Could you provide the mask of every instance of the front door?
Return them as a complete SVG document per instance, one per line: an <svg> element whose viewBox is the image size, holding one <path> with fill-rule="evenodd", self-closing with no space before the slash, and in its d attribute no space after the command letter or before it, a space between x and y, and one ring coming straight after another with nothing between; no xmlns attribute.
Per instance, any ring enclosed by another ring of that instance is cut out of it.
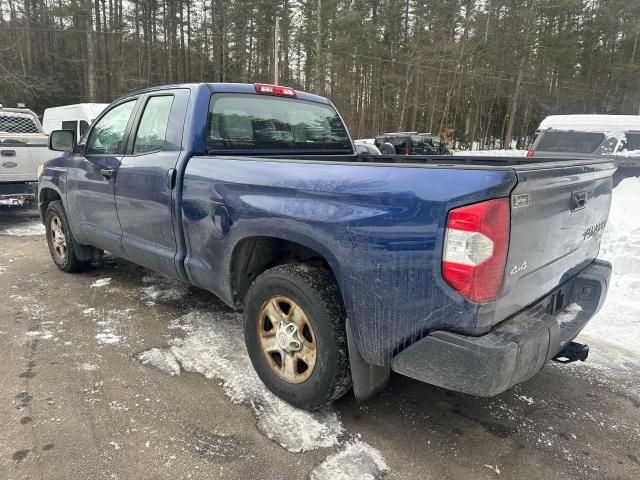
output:
<svg viewBox="0 0 640 480"><path fill-rule="evenodd" d="M115 184L118 170L125 146L137 99L131 98L123 101L112 107L101 116L91 130L84 148L80 147L71 167L67 170L67 206L69 213L68 218L72 223L71 227L78 242L82 244L91 245L109 251L118 256L123 256L122 241L122 230L117 215L115 199Z"/></svg>
<svg viewBox="0 0 640 480"><path fill-rule="evenodd" d="M184 88L150 95L143 98L128 142L127 153L122 159L116 182L116 203L123 234L122 241L126 257L138 264L172 277L178 276L175 261L176 249L176 237L174 231L174 190L176 179L175 169L181 149L183 124L190 92Z"/></svg>

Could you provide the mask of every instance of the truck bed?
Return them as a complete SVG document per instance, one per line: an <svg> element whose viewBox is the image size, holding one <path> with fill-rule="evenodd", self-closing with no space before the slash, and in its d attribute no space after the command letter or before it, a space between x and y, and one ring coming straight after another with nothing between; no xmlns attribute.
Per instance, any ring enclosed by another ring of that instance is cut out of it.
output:
<svg viewBox="0 0 640 480"><path fill-rule="evenodd" d="M443 328L479 336L499 322L542 297L595 259L598 252L601 222L606 220L609 206L613 165L605 160L566 160L554 161L511 157L325 156L280 155L253 157L238 155L191 156L186 165L178 166L184 181L177 195L182 199L181 226L185 239L184 265L190 282L213 292L233 306L237 292L228 285L236 244L257 236L282 239L303 245L328 261L341 289L356 341L370 363L387 364L393 353L433 330ZM445 284L440 273L444 232L448 212L453 208L495 198L513 197L514 193L529 200L528 208L512 208L512 237L506 271L518 264L517 274L505 276L504 288L496 302L476 304L465 300ZM588 207L574 212L571 205L573 192L585 192L589 199ZM594 230L593 241L583 241L583 232L591 226ZM228 232L220 229L230 224Z"/></svg>

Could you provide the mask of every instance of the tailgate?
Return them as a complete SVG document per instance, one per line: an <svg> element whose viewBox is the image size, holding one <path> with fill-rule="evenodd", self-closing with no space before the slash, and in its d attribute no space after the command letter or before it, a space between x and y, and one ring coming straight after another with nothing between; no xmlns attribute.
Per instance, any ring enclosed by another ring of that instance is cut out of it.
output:
<svg viewBox="0 0 640 480"><path fill-rule="evenodd" d="M0 143L0 182L14 182L37 181L37 169L43 162L58 155L53 152L49 151L47 145L47 135L36 134L34 135L24 135L19 139L6 139Z"/></svg>
<svg viewBox="0 0 640 480"><path fill-rule="evenodd" d="M611 202L613 164L602 162L574 162L562 164L523 166L516 170L518 183L511 195L511 228L510 243L503 286L496 308L497 318L505 318L546 295L559 285L578 273L597 257Z"/></svg>

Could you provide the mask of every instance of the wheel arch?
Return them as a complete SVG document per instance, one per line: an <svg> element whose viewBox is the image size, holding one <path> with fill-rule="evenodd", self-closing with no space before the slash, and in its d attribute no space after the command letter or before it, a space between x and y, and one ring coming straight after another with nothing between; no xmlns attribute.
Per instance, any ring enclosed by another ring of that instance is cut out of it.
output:
<svg viewBox="0 0 640 480"><path fill-rule="evenodd" d="M268 269L280 265L290 263L309 263L323 267L331 273L340 288L336 259L332 254L314 242L299 239L293 240L278 236L249 236L241 239L234 245L230 259L229 268L229 284L233 304L236 308L240 307L249 288L256 277Z"/></svg>
<svg viewBox="0 0 640 480"><path fill-rule="evenodd" d="M38 201L39 211L41 218L44 222L45 217L48 206L51 202L59 200L64 204L62 196L58 190L50 186L41 187L38 193Z"/></svg>

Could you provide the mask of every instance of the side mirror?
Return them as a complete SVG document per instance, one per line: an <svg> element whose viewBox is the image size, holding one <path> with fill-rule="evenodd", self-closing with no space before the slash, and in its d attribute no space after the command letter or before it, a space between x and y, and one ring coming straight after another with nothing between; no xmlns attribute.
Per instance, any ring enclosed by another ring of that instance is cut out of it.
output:
<svg viewBox="0 0 640 480"><path fill-rule="evenodd" d="M70 152L74 151L76 144L75 132L68 130L55 130L50 133L48 146L50 150L64 152Z"/></svg>

